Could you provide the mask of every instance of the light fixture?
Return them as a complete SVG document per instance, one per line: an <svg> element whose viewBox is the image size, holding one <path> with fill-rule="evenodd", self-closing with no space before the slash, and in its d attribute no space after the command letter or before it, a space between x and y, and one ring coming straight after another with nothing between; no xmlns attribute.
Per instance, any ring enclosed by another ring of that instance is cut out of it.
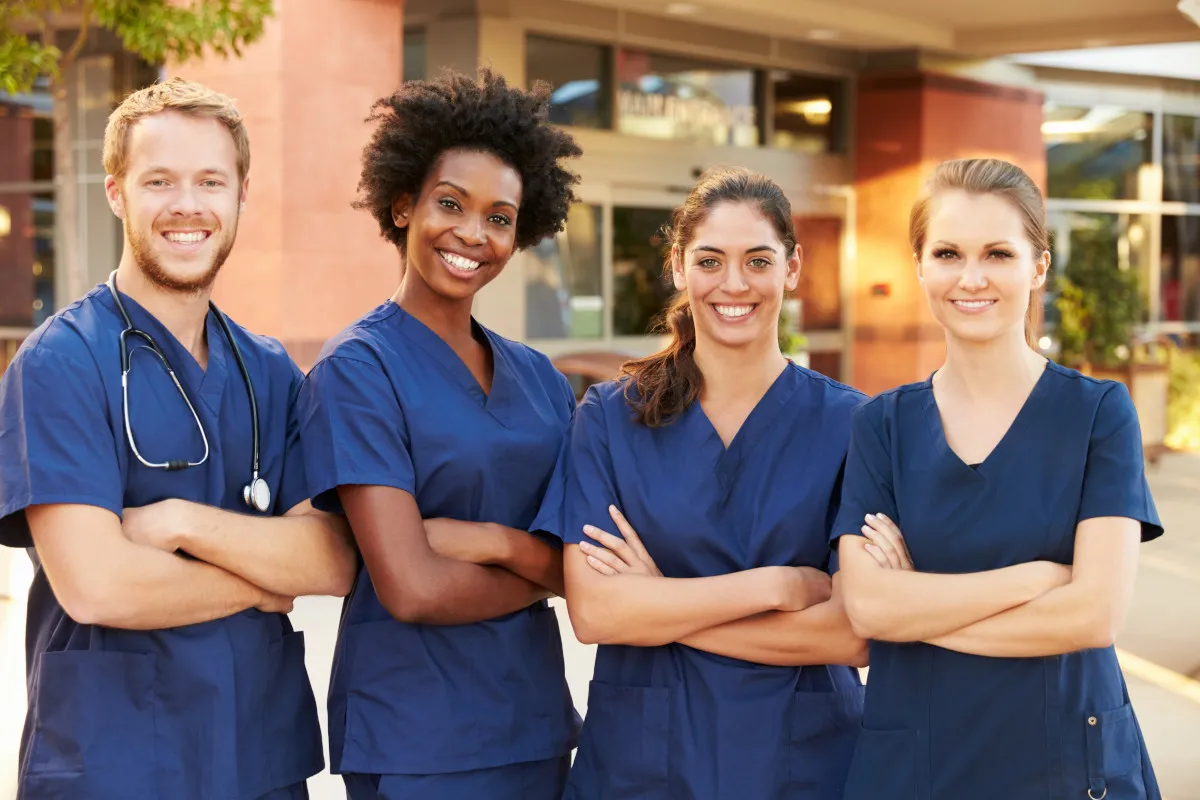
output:
<svg viewBox="0 0 1200 800"><path fill-rule="evenodd" d="M1053 343L1049 336L1042 336L1038 342L1039 348L1044 351L1049 351Z"/></svg>
<svg viewBox="0 0 1200 800"><path fill-rule="evenodd" d="M673 2L667 4L665 10L667 14L676 15L691 15L696 13L700 10L698 6L692 3L684 2Z"/></svg>
<svg viewBox="0 0 1200 800"><path fill-rule="evenodd" d="M1177 7L1179 11L1195 24L1200 25L1200 0L1180 0Z"/></svg>
<svg viewBox="0 0 1200 800"><path fill-rule="evenodd" d="M0 237L7 237L11 232L11 214L6 206L0 205Z"/></svg>
<svg viewBox="0 0 1200 800"><path fill-rule="evenodd" d="M834 29L810 29L807 35L809 39L817 41L831 41L840 38L840 34Z"/></svg>

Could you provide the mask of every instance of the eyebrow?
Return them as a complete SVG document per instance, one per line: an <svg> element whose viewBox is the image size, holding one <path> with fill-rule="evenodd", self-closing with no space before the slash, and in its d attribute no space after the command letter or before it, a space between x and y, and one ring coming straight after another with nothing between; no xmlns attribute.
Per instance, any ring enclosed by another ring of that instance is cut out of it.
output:
<svg viewBox="0 0 1200 800"><path fill-rule="evenodd" d="M470 193L462 187L448 180L441 180L434 187L445 186L453 189L465 197L469 197ZM493 207L504 206L511 207L513 211L517 211L518 207L516 203L505 200L498 200L493 203Z"/></svg>
<svg viewBox="0 0 1200 800"><path fill-rule="evenodd" d="M165 166L153 165L141 171L139 174L143 176L154 174L177 174L177 170ZM201 174L227 176L230 174L225 169L214 167L208 167L197 171Z"/></svg>
<svg viewBox="0 0 1200 800"><path fill-rule="evenodd" d="M694 248L692 252L710 252L725 255L724 251L714 246L706 245L700 245ZM774 253L776 248L763 244L747 249L746 253L762 252L764 251Z"/></svg>
<svg viewBox="0 0 1200 800"><path fill-rule="evenodd" d="M1015 243L1008 240L997 240L983 245L984 249L999 246L1016 247ZM936 246L942 245L954 247L958 246L957 244L943 240L938 240L931 245Z"/></svg>

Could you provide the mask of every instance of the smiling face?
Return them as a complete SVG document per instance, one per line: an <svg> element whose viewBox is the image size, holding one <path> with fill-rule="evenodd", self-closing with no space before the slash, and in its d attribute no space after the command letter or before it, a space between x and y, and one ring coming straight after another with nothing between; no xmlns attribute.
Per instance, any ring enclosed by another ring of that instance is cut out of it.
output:
<svg viewBox="0 0 1200 800"><path fill-rule="evenodd" d="M778 341L778 325L784 291L794 289L798 283L801 261L800 247L788 252L771 222L748 202L722 202L714 206L694 230L690 241L673 254L672 271L676 288L688 294L698 340L733 348Z"/></svg>
<svg viewBox="0 0 1200 800"><path fill-rule="evenodd" d="M396 226L408 228L405 248L406 270L410 270L436 294L451 300L469 299L500 273L514 252L517 216L522 196L522 182L517 170L490 153L454 149L443 153L430 171L415 202L406 196L393 203L393 216Z"/></svg>
<svg viewBox="0 0 1200 800"><path fill-rule="evenodd" d="M127 161L123 176L106 178L106 193L113 211L124 222L125 246L140 269L151 282L170 291L189 292L205 290L211 285L234 245L241 206L249 184L239 179L237 147L228 129L216 119L166 110L139 120L128 132Z"/></svg>
<svg viewBox="0 0 1200 800"><path fill-rule="evenodd" d="M928 224L921 253L914 254L919 276L932 312L951 337L962 341L981 342L1007 336L1025 338L1025 322L1033 291L1043 284L1049 265L1049 253L1036 252L1028 237L1021 212L1012 202L997 194L974 194L956 189L939 192L930 201Z"/></svg>

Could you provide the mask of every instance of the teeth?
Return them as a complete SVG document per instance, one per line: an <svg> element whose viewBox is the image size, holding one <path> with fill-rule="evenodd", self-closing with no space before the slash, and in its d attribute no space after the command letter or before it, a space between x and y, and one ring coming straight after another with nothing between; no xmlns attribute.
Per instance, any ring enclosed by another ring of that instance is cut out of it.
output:
<svg viewBox="0 0 1200 800"><path fill-rule="evenodd" d="M741 305L737 306L725 305L713 305L717 313L726 318L736 318L746 316L754 309L754 305Z"/></svg>
<svg viewBox="0 0 1200 800"><path fill-rule="evenodd" d="M164 234L168 240L179 243L197 243L204 240L208 234L202 231L194 231L192 232L168 232Z"/></svg>
<svg viewBox="0 0 1200 800"><path fill-rule="evenodd" d="M995 302L991 300L954 300L953 303L961 307L972 309L981 308L992 305Z"/></svg>
<svg viewBox="0 0 1200 800"><path fill-rule="evenodd" d="M472 271L477 269L481 266L481 262L474 261L455 254L443 251L439 251L440 255L452 266L458 269L468 271Z"/></svg>

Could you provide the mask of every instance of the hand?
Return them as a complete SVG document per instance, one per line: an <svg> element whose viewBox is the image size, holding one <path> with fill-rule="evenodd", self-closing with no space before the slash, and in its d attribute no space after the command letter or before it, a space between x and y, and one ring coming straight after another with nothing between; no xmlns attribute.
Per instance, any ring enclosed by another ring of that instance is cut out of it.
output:
<svg viewBox="0 0 1200 800"><path fill-rule="evenodd" d="M503 558L506 540L503 529L490 523L476 523L444 518L435 518L422 521L430 547L440 557L477 564L495 564Z"/></svg>
<svg viewBox="0 0 1200 800"><path fill-rule="evenodd" d="M277 595L263 590L261 597L254 607L265 613L277 613L288 614L293 610L294 598L282 595Z"/></svg>
<svg viewBox="0 0 1200 800"><path fill-rule="evenodd" d="M177 499L167 499L146 506L124 509L122 516L122 530L126 537L134 543L152 547L168 552L173 552L181 547L184 536L190 528L188 513L192 504L186 501Z"/></svg>
<svg viewBox="0 0 1200 800"><path fill-rule="evenodd" d="M913 571L914 567L905 542L898 526L883 514L868 514L865 518L866 524L861 528L869 543L865 547L866 551L875 558L876 562L883 568L897 569Z"/></svg>
<svg viewBox="0 0 1200 800"><path fill-rule="evenodd" d="M776 601L772 604L776 610L792 612L806 609L814 605L828 601L832 595L832 579L826 572L810 567L781 566L764 568L773 574L777 581Z"/></svg>
<svg viewBox="0 0 1200 800"><path fill-rule="evenodd" d="M580 548L587 556L587 564L603 575L638 574L653 577L663 577L634 529L615 506L609 506L610 516L623 537L618 537L589 525L584 527L584 533L602 546L598 547L588 542L581 542Z"/></svg>

